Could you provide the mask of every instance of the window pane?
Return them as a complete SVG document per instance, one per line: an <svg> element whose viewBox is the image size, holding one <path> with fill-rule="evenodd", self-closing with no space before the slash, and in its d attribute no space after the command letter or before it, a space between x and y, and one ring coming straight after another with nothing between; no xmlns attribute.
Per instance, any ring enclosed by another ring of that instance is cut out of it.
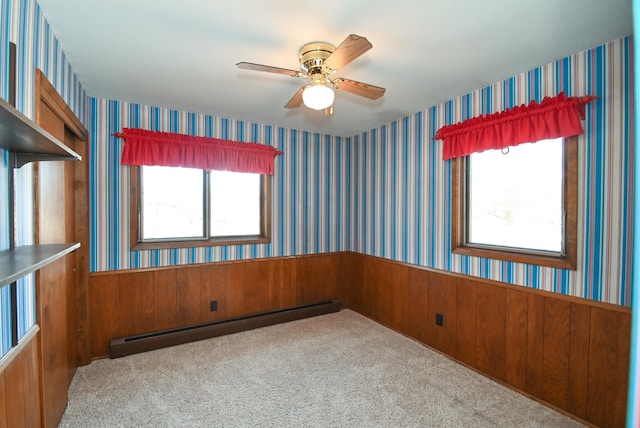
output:
<svg viewBox="0 0 640 428"><path fill-rule="evenodd" d="M233 236L260 235L260 175L256 174L221 171L212 171L210 176L211 182L211 236Z"/></svg>
<svg viewBox="0 0 640 428"><path fill-rule="evenodd" d="M204 179L202 170L182 168L153 166L143 166L142 171L142 239L178 238L204 237Z"/></svg>
<svg viewBox="0 0 640 428"><path fill-rule="evenodd" d="M508 154L502 154L500 150L494 150L473 154L469 156L468 197L468 242L472 243L547 251L560 253L562 249L563 223L563 203L562 199L563 179L562 139L556 139L524 144L509 148Z"/></svg>

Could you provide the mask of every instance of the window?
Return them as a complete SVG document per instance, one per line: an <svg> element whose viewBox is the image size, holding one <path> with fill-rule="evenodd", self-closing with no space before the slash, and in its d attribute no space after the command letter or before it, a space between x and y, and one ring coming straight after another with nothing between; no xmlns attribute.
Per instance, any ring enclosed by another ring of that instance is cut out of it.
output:
<svg viewBox="0 0 640 428"><path fill-rule="evenodd" d="M269 179L266 175L220 171L205 171L197 169L155 166L142 166L133 169L138 173L132 173L132 240L132 249L163 248L269 242L270 230L270 196Z"/></svg>
<svg viewBox="0 0 640 428"><path fill-rule="evenodd" d="M452 248L454 253L570 269L576 269L577 151L577 136L566 139L548 140L523 144L503 150L489 150L453 160L453 173Z"/></svg>

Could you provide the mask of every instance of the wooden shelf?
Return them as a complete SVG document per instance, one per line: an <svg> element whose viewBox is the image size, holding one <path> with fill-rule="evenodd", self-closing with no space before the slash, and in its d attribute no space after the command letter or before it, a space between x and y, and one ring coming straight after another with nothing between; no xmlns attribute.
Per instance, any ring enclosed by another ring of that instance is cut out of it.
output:
<svg viewBox="0 0 640 428"><path fill-rule="evenodd" d="M0 252L0 287L4 286L13 282L20 278L33 272L57 260L80 247L80 243L65 243L63 244L28 245Z"/></svg>
<svg viewBox="0 0 640 428"><path fill-rule="evenodd" d="M37 161L81 160L81 156L72 150L21 113L0 97L0 148L15 153L15 167L20 167L28 162Z"/></svg>

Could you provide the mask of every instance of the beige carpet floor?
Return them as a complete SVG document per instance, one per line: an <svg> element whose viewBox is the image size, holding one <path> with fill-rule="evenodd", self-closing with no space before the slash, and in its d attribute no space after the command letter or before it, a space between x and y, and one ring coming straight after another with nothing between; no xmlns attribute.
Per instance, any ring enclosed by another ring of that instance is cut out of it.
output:
<svg viewBox="0 0 640 428"><path fill-rule="evenodd" d="M69 403L60 426L69 427L574 427L580 424L536 402L510 390L352 311L345 310L336 313L112 360L100 360L79 369L71 385Z"/></svg>

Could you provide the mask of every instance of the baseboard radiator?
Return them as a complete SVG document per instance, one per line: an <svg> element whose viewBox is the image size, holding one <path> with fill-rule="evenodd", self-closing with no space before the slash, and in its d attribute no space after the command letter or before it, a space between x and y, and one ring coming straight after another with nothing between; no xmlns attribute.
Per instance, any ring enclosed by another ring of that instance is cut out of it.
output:
<svg viewBox="0 0 640 428"><path fill-rule="evenodd" d="M114 339L110 341L110 358L116 358L162 348L244 331L335 312L340 310L340 300L334 299L315 303L237 317L214 321L202 324L159 331L140 335Z"/></svg>

